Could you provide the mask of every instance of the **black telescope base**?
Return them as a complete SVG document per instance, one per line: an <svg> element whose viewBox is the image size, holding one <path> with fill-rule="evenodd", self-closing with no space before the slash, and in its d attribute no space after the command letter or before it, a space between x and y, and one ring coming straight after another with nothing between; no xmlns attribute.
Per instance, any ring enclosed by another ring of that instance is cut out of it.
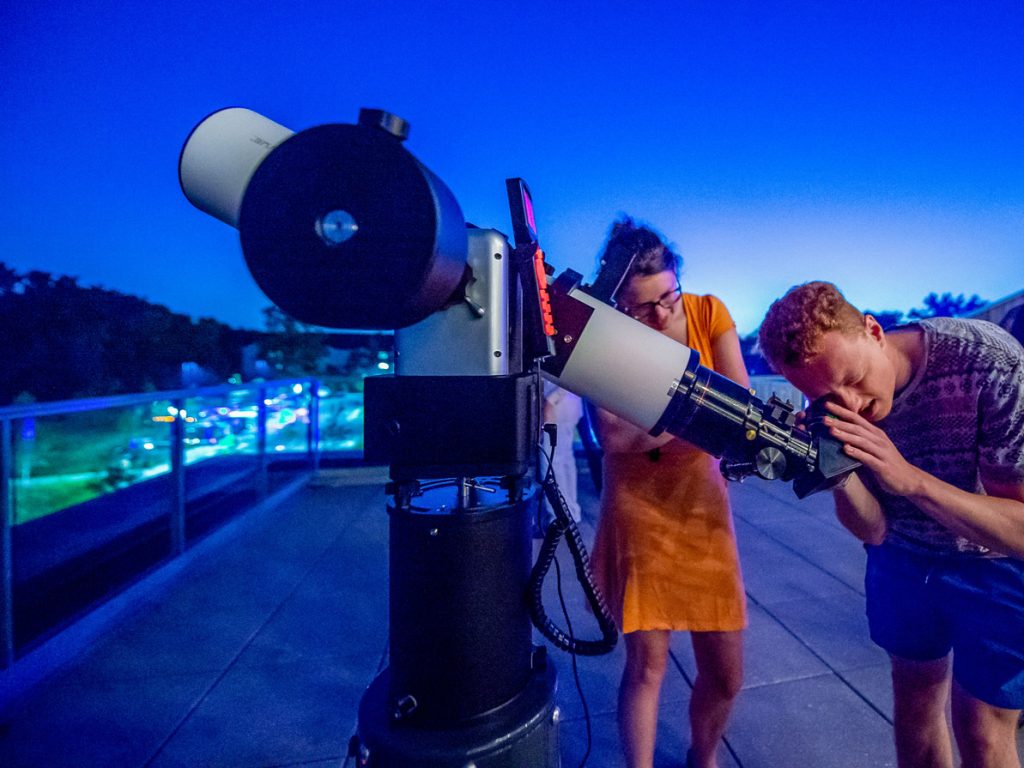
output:
<svg viewBox="0 0 1024 768"><path fill-rule="evenodd" d="M554 702L556 675L553 665L547 664L534 671L522 692L497 710L475 718L470 723L441 727L426 727L393 719L388 702L388 669L377 677L366 691L360 704L358 734L360 749L357 765L378 768L556 768L560 765L558 735L559 712Z"/></svg>

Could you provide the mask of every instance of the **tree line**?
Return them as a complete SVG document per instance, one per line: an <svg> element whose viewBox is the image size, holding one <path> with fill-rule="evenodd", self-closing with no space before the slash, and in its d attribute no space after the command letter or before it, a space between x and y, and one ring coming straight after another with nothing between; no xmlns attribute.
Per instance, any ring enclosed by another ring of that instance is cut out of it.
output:
<svg viewBox="0 0 1024 768"><path fill-rule="evenodd" d="M58 276L37 269L21 274L0 261L0 326L3 330L4 371L0 379L0 403L45 401L176 388L181 387L182 363L193 362L217 381L225 381L239 369L242 348L259 337L259 332L238 330L209 318L196 320L134 296L101 288L80 286L76 277Z"/></svg>
<svg viewBox="0 0 1024 768"><path fill-rule="evenodd" d="M196 320L140 298L101 288L80 286L77 278L33 270L21 274L0 261L0 325L3 341L4 370L0 380L0 405L181 388L183 363L192 363L208 380L201 383L221 383L242 370L242 349L254 343L272 378L316 374L327 350L326 334L292 319L273 306L264 311L266 332L235 329L208 317ZM893 310L870 312L887 328L905 321L936 316L960 316L974 312L987 304L978 297L930 292L921 306L906 313ZM374 369L378 350L390 350L390 339L367 338L351 344L360 347L338 374L352 377ZM757 349L756 332L741 338L741 349L751 374L771 373Z"/></svg>

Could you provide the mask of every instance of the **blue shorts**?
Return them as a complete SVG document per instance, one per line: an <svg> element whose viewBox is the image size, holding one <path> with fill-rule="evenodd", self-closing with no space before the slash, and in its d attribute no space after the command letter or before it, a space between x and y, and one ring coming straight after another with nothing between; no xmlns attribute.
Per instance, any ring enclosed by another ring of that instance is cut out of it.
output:
<svg viewBox="0 0 1024 768"><path fill-rule="evenodd" d="M868 560L865 580L868 618L872 640L892 655L914 661L934 661L953 651L953 677L969 694L991 705L1009 709L1024 709L1024 559L954 558L923 555L893 545L867 546Z"/></svg>

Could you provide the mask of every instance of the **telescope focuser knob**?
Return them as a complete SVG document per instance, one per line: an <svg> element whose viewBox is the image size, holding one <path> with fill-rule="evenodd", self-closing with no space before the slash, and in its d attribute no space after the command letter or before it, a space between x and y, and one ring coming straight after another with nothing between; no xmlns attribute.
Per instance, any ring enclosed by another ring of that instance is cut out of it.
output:
<svg viewBox="0 0 1024 768"><path fill-rule="evenodd" d="M787 459L783 452L777 448L772 446L767 446L758 451L755 458L755 471L758 476L766 480L773 480L785 477L787 466Z"/></svg>

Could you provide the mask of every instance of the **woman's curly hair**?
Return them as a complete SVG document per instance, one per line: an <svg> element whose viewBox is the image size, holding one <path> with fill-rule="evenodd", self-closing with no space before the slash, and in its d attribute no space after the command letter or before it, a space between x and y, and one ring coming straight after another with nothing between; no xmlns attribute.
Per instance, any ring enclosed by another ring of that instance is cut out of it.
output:
<svg viewBox="0 0 1024 768"><path fill-rule="evenodd" d="M607 243L599 256L598 267L598 274L606 264L613 265L622 263L631 256L635 256L629 271L622 283L624 287L632 277L650 275L670 270L678 276L682 268L683 260L666 242L662 236L649 227L636 224L632 218L626 216L613 224Z"/></svg>
<svg viewBox="0 0 1024 768"><path fill-rule="evenodd" d="M775 370L779 371L781 366L803 365L820 352L820 342L823 335L836 330L850 335L864 329L864 315L848 302L836 286L830 282L816 281L794 287L771 305L759 330L758 341L761 352Z"/></svg>

